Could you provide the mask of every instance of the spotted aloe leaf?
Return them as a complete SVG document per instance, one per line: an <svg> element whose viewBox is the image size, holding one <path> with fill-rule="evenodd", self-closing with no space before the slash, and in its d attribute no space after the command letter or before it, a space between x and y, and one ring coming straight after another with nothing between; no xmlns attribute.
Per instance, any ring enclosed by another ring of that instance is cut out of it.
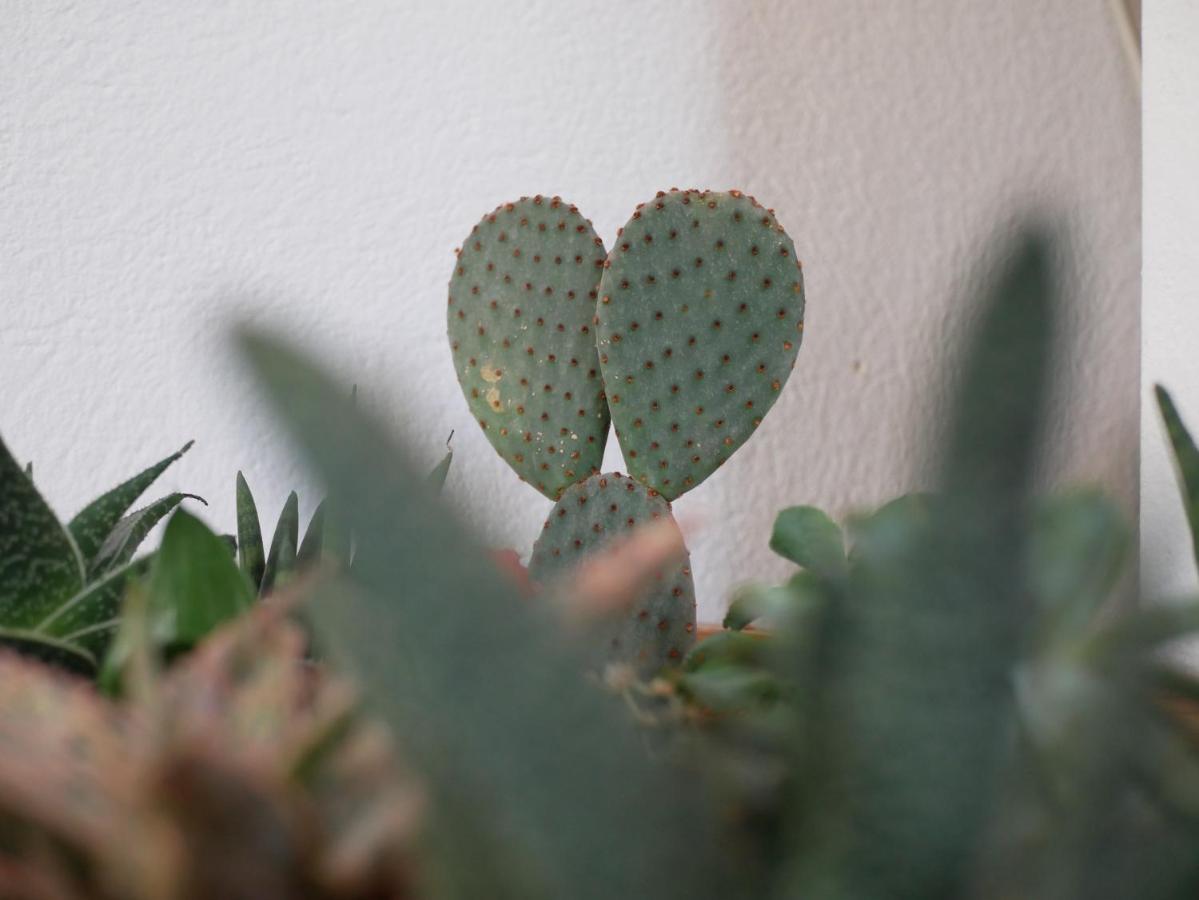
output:
<svg viewBox="0 0 1199 900"><path fill-rule="evenodd" d="M193 494L177 492L161 498L123 517L112 530L93 559L89 571L89 577L97 578L126 565L132 558L138 547L152 529L187 498L206 504L202 497Z"/></svg>
<svg viewBox="0 0 1199 900"><path fill-rule="evenodd" d="M4 443L0 439L0 626L9 629L25 629L34 626L57 606L78 592L84 585L84 564L79 549L68 530L63 527Z"/></svg>
<svg viewBox="0 0 1199 900"><path fill-rule="evenodd" d="M272 589L282 576L286 576L294 568L299 538L298 533L299 528L298 495L293 490L285 502L275 529L263 576L259 590L260 595L264 595Z"/></svg>
<svg viewBox="0 0 1199 900"><path fill-rule="evenodd" d="M84 560L90 563L118 523L141 494L174 462L190 449L193 442L188 441L180 450L158 462L94 500L73 518L68 526Z"/></svg>

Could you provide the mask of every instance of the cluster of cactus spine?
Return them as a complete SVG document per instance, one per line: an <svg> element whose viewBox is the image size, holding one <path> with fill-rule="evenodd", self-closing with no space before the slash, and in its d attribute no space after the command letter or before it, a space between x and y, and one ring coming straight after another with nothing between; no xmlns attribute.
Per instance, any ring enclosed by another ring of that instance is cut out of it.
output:
<svg viewBox="0 0 1199 900"><path fill-rule="evenodd" d="M521 477L556 502L533 552L529 574L543 582L651 517L670 516L670 503L708 477L740 447L761 423L793 369L803 333L804 301L802 270L792 242L770 211L743 193L671 189L638 206L610 252L575 206L541 195L502 205L479 221L459 251L449 290L448 332L456 373L473 415L498 453ZM611 660L630 662L646 673L679 660L694 642L695 598L688 560L639 601L608 639ZM614 426L631 478L600 471L609 424Z"/></svg>

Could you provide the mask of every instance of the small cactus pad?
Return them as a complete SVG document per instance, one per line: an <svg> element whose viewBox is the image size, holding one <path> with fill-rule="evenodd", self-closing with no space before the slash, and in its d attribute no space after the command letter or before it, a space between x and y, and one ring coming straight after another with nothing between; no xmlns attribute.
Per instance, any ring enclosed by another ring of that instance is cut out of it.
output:
<svg viewBox="0 0 1199 900"><path fill-rule="evenodd" d="M640 206L618 235L602 277L596 321L598 349L612 417L630 474L672 500L709 477L751 435L777 398L794 365L803 334L804 300L802 270L793 244L771 212L744 194L671 190Z"/></svg>
<svg viewBox="0 0 1199 900"><path fill-rule="evenodd" d="M448 332L456 372L472 413L499 454L525 480L553 500L568 486L599 470L610 423L593 333L595 301L606 252L591 223L560 199L537 196L502 205L479 221L460 250L449 289Z"/></svg>
<svg viewBox="0 0 1199 900"><path fill-rule="evenodd" d="M585 557L617 539L631 535L635 528L652 520L671 516L670 504L656 492L620 473L596 474L566 490L552 510L535 545L529 565L530 577L544 584L579 564ZM677 665L695 642L696 602L688 557L670 571L662 573L659 581L606 633L600 662L627 662L645 678L670 665Z"/></svg>

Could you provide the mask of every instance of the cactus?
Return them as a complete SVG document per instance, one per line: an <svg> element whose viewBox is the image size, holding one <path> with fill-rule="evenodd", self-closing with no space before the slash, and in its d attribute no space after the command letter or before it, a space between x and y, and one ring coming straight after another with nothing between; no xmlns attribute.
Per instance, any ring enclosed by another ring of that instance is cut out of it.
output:
<svg viewBox="0 0 1199 900"><path fill-rule="evenodd" d="M673 190L640 207L619 234L600 283L596 337L613 422L631 475L672 500L706 479L750 437L777 398L794 365L803 334L804 300L802 272L793 244L772 213L744 194Z"/></svg>
<svg viewBox="0 0 1199 900"><path fill-rule="evenodd" d="M0 644L80 673L94 674L117 629L121 596L128 581L145 570L147 559L133 559L139 545L155 524L187 498L204 501L192 494L172 493L140 509L128 512L133 503L167 467L190 448L191 443L93 501L64 527L32 483L30 467L21 467L0 439L0 587Z"/></svg>
<svg viewBox="0 0 1199 900"><path fill-rule="evenodd" d="M663 518L673 520L669 503L658 494L621 473L597 474L567 489L551 512L534 547L530 565L530 577L545 584L559 574L576 567L580 561L647 522ZM695 642L696 604L689 559L685 558L673 571L662 573L654 587L635 602L605 636L602 662L628 662L643 676L651 676L666 666L678 663Z"/></svg>
<svg viewBox="0 0 1199 900"><path fill-rule="evenodd" d="M537 196L498 207L477 224L460 250L449 288L448 331L456 373L472 413L501 457L526 481L555 501L568 486L600 469L609 421L593 334L594 305L605 255L603 244L588 220L560 199Z"/></svg>

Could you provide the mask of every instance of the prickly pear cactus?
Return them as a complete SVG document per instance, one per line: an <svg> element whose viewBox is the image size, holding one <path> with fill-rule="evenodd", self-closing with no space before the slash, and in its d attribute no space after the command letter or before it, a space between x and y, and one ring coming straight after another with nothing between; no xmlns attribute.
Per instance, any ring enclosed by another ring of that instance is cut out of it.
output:
<svg viewBox="0 0 1199 900"><path fill-rule="evenodd" d="M501 206L478 222L459 251L449 290L448 331L457 376L473 414L494 447L519 476L553 500L567 487L599 469L610 422L593 332L595 303L606 252L589 221L559 198L536 196Z"/></svg>
<svg viewBox="0 0 1199 900"><path fill-rule="evenodd" d="M670 504L656 492L619 473L596 474L566 490L552 510L533 549L529 570L531 578L544 584L572 568L588 556L613 541L631 534L636 526L671 515ZM663 573L655 588L633 605L628 615L613 625L598 662L627 662L647 677L669 665L677 665L694 643L696 619L695 593L688 558L671 571Z"/></svg>
<svg viewBox="0 0 1199 900"><path fill-rule="evenodd" d="M671 190L640 206L618 235L600 283L596 317L598 349L612 417L630 474L672 500L709 477L752 434L775 401L793 368L803 334L804 298L801 266L793 244L771 212L744 194Z"/></svg>

